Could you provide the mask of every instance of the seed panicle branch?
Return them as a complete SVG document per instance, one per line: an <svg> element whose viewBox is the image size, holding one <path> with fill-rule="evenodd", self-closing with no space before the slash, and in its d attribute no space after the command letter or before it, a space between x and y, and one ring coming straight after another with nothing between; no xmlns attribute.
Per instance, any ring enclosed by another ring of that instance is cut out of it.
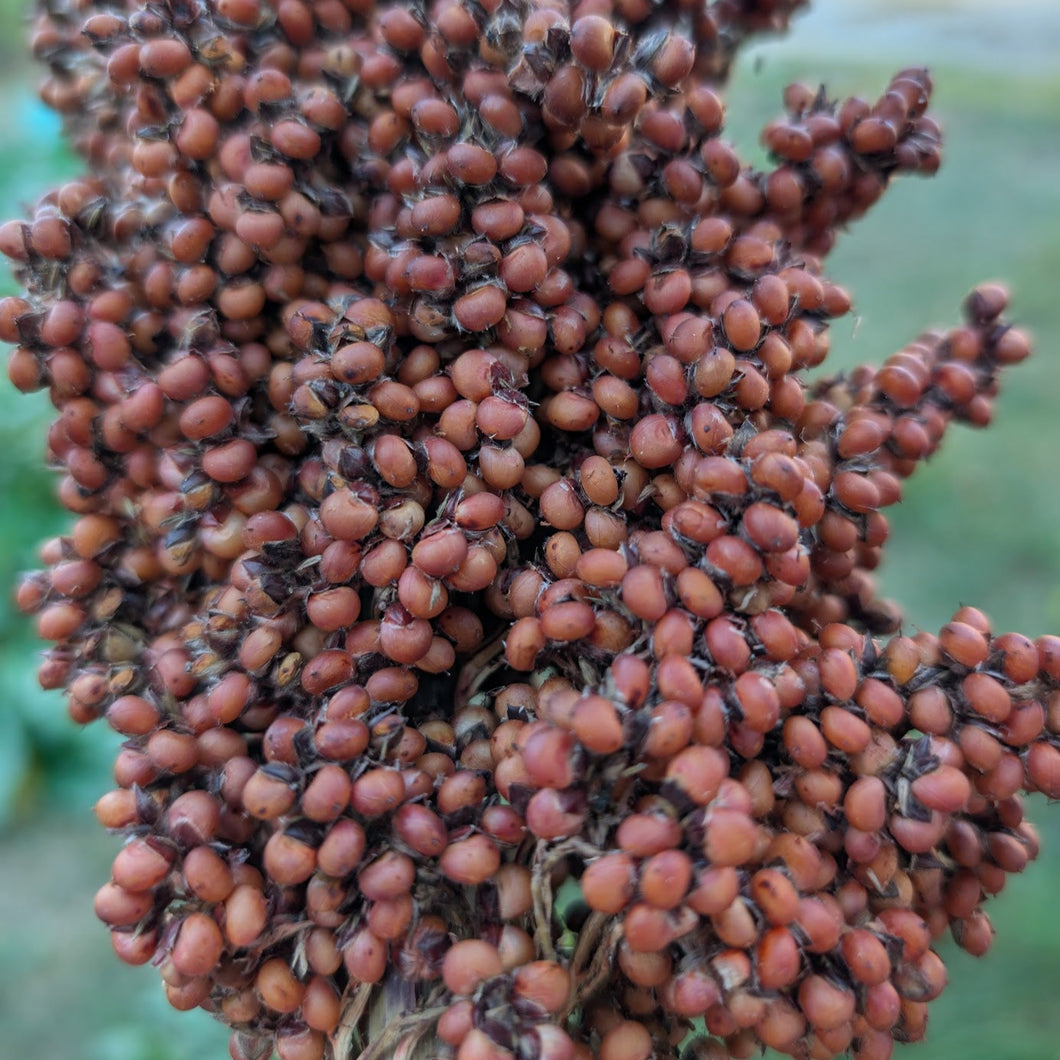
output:
<svg viewBox="0 0 1060 1060"><path fill-rule="evenodd" d="M752 170L724 138L724 86L739 48L752 34L785 30L800 0L431 0L177 0L75 5L40 4L31 47L47 71L41 91L89 168L0 231L24 292L0 303L10 378L20 391L47 390L57 412L46 447L74 522L17 590L50 648L38 674L82 725L101 718L126 738L96 816L124 841L94 906L123 962L154 965L176 1009L204 1008L231 1028L232 1060L405 1060L721 1060L770 1047L797 1058L888 1059L896 1042L918 1041L948 974L933 945L946 932L978 956L993 939L984 903L1039 852L1020 793L1060 794L1060 638L997 634L981 611L963 606L938 634L910 637L873 582L904 481L936 451L951 423L988 424L1001 370L1031 352L1027 336L1005 320L1006 291L987 283L968 296L961 326L923 334L878 366L809 383L851 298L822 271L836 238L877 201L895 175L935 173L942 153L926 69L900 70L875 103L793 84L763 135L773 169Z"/></svg>

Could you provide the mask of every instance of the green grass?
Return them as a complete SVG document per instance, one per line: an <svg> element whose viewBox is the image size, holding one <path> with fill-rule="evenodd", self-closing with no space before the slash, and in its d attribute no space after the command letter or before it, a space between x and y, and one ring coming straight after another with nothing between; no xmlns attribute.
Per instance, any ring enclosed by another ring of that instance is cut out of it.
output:
<svg viewBox="0 0 1060 1060"><path fill-rule="evenodd" d="M992 428L982 433L954 427L940 453L910 481L892 520L893 532L880 578L885 592L903 603L911 628L935 629L962 603L976 603L992 615L999 629L1017 628L1030 634L1060 630L1060 416L1060 300L1055 291L1060 268L1060 141L1056 134L1060 79L985 76L975 70L936 70L937 108L946 128L946 162L937 179L899 181L874 211L841 240L828 271L855 294L856 316L835 326L829 371L883 358L926 327L954 322L965 293L978 280L1002 278L1013 288L1013 316L1038 336L1038 355L1006 375ZM0 591L0 918L0 1018L4 1055L53 1060L179 1060L224 1056L225 1033L202 1014L171 1014L153 972L120 967L90 910L92 893L104 878L117 841L102 835L90 813L91 801L107 787L112 740L98 728L80 732L66 721L60 698L37 691L32 671L39 647L27 622L12 611L6 591ZM994 951L981 962L947 949L952 986L933 1007L928 1044L897 1050L907 1060L1047 1060L1056 1056L1060 1027L1060 923L1053 903L1060 875L1060 815L1037 800L1032 809L1043 830L1043 858L989 907L999 931ZM69 524L53 502L54 479L39 469L49 408L46 398L17 396L4 378L0 385L0 585L10 585L17 571L33 565L37 541ZM828 80L835 93L877 93L901 58L877 68L831 69L803 51L797 63L772 47L760 69L746 61L728 99L731 130L750 157L759 126L776 113L782 85L791 79ZM53 126L21 91L3 98L8 121L0 135L0 214L10 217L75 165L56 143ZM0 54L12 54L11 2L0 4Z"/></svg>

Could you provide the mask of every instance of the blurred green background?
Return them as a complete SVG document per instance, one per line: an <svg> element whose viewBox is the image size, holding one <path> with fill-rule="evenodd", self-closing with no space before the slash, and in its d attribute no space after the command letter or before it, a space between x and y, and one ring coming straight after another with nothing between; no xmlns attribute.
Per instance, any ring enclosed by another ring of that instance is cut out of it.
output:
<svg viewBox="0 0 1060 1060"><path fill-rule="evenodd" d="M1011 316L1037 335L1037 356L1008 375L989 431L952 430L943 451L910 484L897 511L881 580L887 594L903 603L910 628L936 629L963 602L984 607L1000 630L1017 629L1030 635L1060 630L1060 114L1060 5L1050 1L825 0L798 21L791 35L745 53L728 97L729 132L750 159L761 158L756 131L778 111L781 88L791 80L827 83L833 95L878 93L896 67L928 64L936 79L935 112L946 126L946 161L937 179L900 181L831 256L829 274L854 292L856 313L833 328L833 371L864 361L878 362L926 327L954 322L966 290L982 279L1004 279L1014 292ZM225 1031L203 1014L169 1011L154 973L121 967L91 912L92 895L106 875L117 843L97 827L90 806L107 787L113 742L99 727L79 731L67 722L60 697L38 691L33 673L39 645L0 590L0 1055L48 1060L196 1060L227 1056ZM933 1005L927 1044L897 1049L902 1060L1052 1060L1060 1054L1060 923L1054 897L1060 887L1060 815L1036 800L1030 810L1044 833L1042 859L989 907L999 933L992 953L979 962L946 945L952 987ZM78 169L59 141L57 123L32 96L36 73L24 57L24 3L1 0L0 16L0 217L18 216L39 193ZM0 392L0 587L35 564L35 544L68 524L53 502L53 480L40 466L49 407L42 395L18 396L3 377Z"/></svg>

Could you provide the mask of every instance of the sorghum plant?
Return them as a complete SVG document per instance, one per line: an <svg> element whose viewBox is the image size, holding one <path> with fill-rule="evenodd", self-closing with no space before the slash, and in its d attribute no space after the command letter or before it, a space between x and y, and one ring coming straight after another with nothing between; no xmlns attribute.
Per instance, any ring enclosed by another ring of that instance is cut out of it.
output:
<svg viewBox="0 0 1060 1060"><path fill-rule="evenodd" d="M751 170L724 139L722 90L737 48L753 32L783 29L800 0L447 0L377 4L370 0L44 0L33 27L33 50L49 70L42 89L86 163L86 175L44 196L31 218L0 227L25 293L0 303L0 337L15 344L8 371L19 390L47 388L58 413L47 443L73 523L17 592L51 647L39 672L80 724L101 718L125 737L97 817L125 840L95 902L122 961L155 965L176 1008L203 1007L231 1026L234 1060L439 1056L467 1060L714 1060L771 1047L796 1057L887 1060L896 1041L917 1041L947 973L932 944L948 931L974 955L992 943L983 901L1038 853L1019 792L1060 795L1060 638L996 634L981 611L963 606L937 635L902 635L900 611L876 595L873 578L904 479L935 451L952 421L988 424L1000 369L1028 356L1028 338L1004 321L1005 291L987 284L969 294L961 326L923 334L879 366L808 384L851 300L821 269L835 238L902 173L933 174L941 156L926 70L901 70L874 104L793 85L763 136L776 167Z"/></svg>

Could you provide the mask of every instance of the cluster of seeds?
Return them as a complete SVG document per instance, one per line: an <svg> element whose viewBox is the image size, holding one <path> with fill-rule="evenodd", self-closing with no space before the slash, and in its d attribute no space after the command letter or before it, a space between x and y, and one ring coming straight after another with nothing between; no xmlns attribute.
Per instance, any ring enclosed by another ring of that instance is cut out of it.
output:
<svg viewBox="0 0 1060 1060"><path fill-rule="evenodd" d="M173 0L155 5L42 4L32 46L49 71L42 91L94 173L46 194L30 219L0 226L25 293L0 302L0 338L15 344L8 373L19 390L47 389L58 413L47 438L73 528L42 547L43 570L24 579L17 600L52 645L39 672L80 724L102 718L125 738L96 815L125 841L95 902L121 960L157 966L175 1008L203 1007L231 1027L233 1060L371 1060L417 1044L455 1060L717 1060L772 1047L798 1058L887 1060L896 1041L918 1040L947 975L931 944L947 930L971 953L985 953L993 933L981 904L1038 853L1019 792L1060 796L1060 640L994 634L982 613L964 607L938 635L900 636L901 616L872 583L902 481L936 450L950 421L989 423L999 369L1028 355L1026 335L1004 323L1005 291L987 284L968 296L963 326L922 336L880 366L807 385L851 299L820 268L838 230L869 208L897 172L934 173L940 157L926 70L902 70L875 104L793 86L763 138L777 168L748 169L723 137L722 87L737 46L752 32L782 29L800 1L489 0L375 4L372 0Z"/></svg>

